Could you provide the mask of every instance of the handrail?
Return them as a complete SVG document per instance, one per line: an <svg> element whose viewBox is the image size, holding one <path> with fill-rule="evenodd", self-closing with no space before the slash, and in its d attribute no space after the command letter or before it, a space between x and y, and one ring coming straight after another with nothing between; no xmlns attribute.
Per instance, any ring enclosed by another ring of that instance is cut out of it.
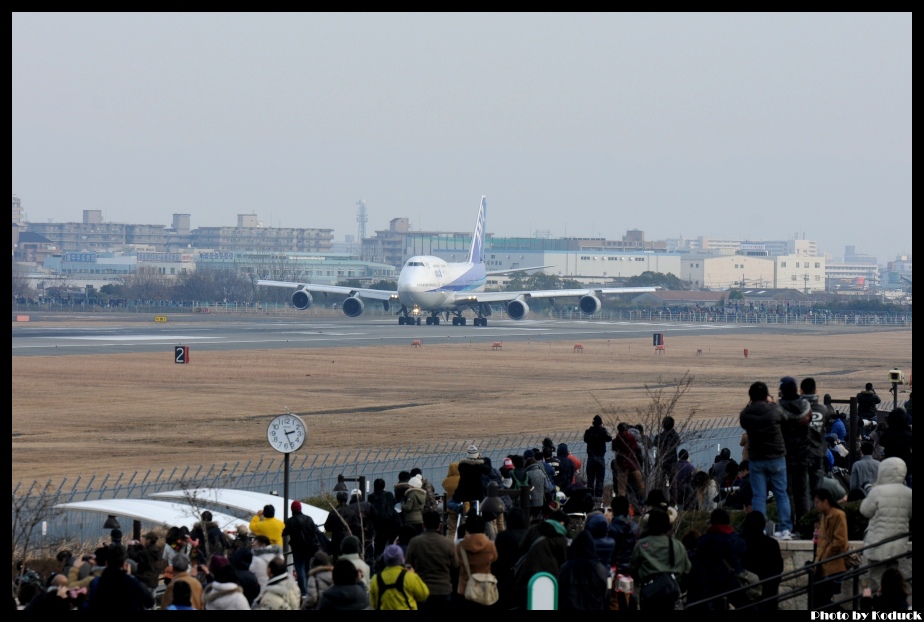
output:
<svg viewBox="0 0 924 622"><path fill-rule="evenodd" d="M890 542L910 538L912 532L905 532L860 548L848 550L847 552L830 557L818 562L807 563L802 567L763 579L753 584L740 587L686 604L685 608L693 607L719 600L724 604L723 608L727 609L729 597L767 583L776 582L782 583L789 579L795 578L800 575L807 575L809 580L808 585L790 590L785 595L778 595L757 601L748 603L736 608L736 610L744 610L773 601L786 601L806 593L809 597L809 610L812 610L811 595L811 586L835 580L834 575L815 581L813 577L815 568L829 562L871 549ZM862 575L870 568L912 556L910 550L887 559L876 561L836 575L836 578L841 580ZM844 602L860 597L855 596L839 602Z"/></svg>

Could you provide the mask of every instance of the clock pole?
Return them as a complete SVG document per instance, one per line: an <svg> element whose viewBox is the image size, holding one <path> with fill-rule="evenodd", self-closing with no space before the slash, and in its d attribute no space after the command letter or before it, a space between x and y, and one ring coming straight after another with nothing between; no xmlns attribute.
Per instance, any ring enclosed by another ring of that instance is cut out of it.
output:
<svg viewBox="0 0 924 622"><path fill-rule="evenodd" d="M288 501L289 497L290 469L290 453L284 453L284 514L283 522L287 522L289 515L289 505Z"/></svg>

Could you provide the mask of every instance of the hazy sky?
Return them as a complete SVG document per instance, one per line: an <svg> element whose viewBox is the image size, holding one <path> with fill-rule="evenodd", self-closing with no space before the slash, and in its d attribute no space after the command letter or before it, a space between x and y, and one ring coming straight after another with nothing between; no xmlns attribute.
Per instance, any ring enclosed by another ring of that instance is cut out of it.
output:
<svg viewBox="0 0 924 622"><path fill-rule="evenodd" d="M884 261L911 252L912 150L912 16L903 14L12 14L12 187L31 221L80 221L83 209L100 209L107 221L170 225L172 213L190 213L193 226L233 226L239 213L256 213L266 225L333 228L336 240L357 232L356 201L367 201L369 235L396 217L409 217L414 229L470 231L481 194L488 195L488 232L526 237L541 229L553 235L622 237L628 229L643 229L648 240L682 236L761 240L806 237L837 258L847 243Z"/></svg>

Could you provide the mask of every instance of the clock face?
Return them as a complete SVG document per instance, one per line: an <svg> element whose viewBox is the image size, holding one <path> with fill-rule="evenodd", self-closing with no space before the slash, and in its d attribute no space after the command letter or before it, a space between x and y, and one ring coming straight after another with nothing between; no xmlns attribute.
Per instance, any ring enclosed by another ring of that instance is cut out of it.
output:
<svg viewBox="0 0 924 622"><path fill-rule="evenodd" d="M267 431L267 439L272 448L282 453L289 453L295 451L301 447L305 441L306 437L306 430L305 425L301 418L295 415L289 414L276 416L269 425Z"/></svg>

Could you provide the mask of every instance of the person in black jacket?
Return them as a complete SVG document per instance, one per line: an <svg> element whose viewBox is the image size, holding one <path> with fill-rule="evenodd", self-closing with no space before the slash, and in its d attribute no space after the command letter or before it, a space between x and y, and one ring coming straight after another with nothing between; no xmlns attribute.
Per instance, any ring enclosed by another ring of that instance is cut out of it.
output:
<svg viewBox="0 0 924 622"><path fill-rule="evenodd" d="M857 394L858 418L862 419L877 420L877 405L881 403L881 399L876 393L873 387L872 383L866 383L864 391Z"/></svg>
<svg viewBox="0 0 924 622"><path fill-rule="evenodd" d="M582 530L568 548L568 560L560 568L557 575L559 591L558 610L603 610L606 599L609 570L598 560L594 540L588 530Z"/></svg>
<svg viewBox="0 0 924 622"><path fill-rule="evenodd" d="M602 498L606 467L605 456L608 444L612 441L612 436L603 425L603 421L600 415L595 415L592 421L592 426L585 431L583 439L587 446L588 455L585 467L587 487L592 490L595 501Z"/></svg>
<svg viewBox="0 0 924 622"><path fill-rule="evenodd" d="M308 562L320 548L317 526L312 518L302 512L302 503L295 499L291 504L292 515L287 519L283 532L283 537L288 537L298 584L302 597L306 597L307 589L306 579Z"/></svg>
<svg viewBox="0 0 924 622"><path fill-rule="evenodd" d="M384 551L385 546L393 542L401 525L401 518L396 508L397 501L393 493L387 490L385 481L381 478L376 478L373 483L373 492L367 496L367 500L375 509L375 552Z"/></svg>
<svg viewBox="0 0 924 622"><path fill-rule="evenodd" d="M713 509L710 519L710 526L702 537L697 541L688 595L688 602L698 601L738 588L739 584L737 577L743 570L742 560L746 551L745 543L730 525L730 517L727 511L721 508ZM704 609L713 610L720 609L722 605L718 599L705 602L701 605ZM743 601L743 594L738 594L729 600L735 605Z"/></svg>
<svg viewBox="0 0 924 622"><path fill-rule="evenodd" d="M756 510L747 514L741 528L742 537L745 543L746 550L742 561L744 568L756 574L761 580L780 575L783 571L783 559L778 541L765 534L766 520L764 515ZM780 579L763 583L761 600L777 596L779 591ZM756 606L758 611L775 611L779 608L776 599Z"/></svg>
<svg viewBox="0 0 924 622"><path fill-rule="evenodd" d="M106 568L99 577L92 582L89 587L88 610L92 612L105 612L122 613L130 611L139 611L152 608L154 604L154 597L150 590L134 577L127 573L125 569L127 557L126 549L118 544L112 544L108 546Z"/></svg>

